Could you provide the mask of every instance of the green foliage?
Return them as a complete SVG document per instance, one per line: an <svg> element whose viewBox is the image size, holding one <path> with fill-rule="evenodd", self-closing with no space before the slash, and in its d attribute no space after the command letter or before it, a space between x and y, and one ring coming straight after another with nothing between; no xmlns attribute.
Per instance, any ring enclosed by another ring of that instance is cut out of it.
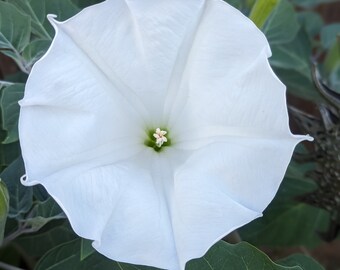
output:
<svg viewBox="0 0 340 270"><path fill-rule="evenodd" d="M10 165L0 174L0 178L4 181L8 189L10 199L9 210L8 214L10 218L19 217L20 215L28 212L32 206L33 202L33 189L28 187L24 187L20 182L20 178L25 174L24 164L22 158L18 158Z"/></svg>
<svg viewBox="0 0 340 270"><path fill-rule="evenodd" d="M268 256L246 242L242 242L236 245L233 245L220 241L210 249L206 255L203 258L194 260L189 263L186 269L189 270L203 270L207 269L218 270L228 269L247 270L260 270L258 269L268 270L322 270L323 268L313 260L305 256L299 257L293 257L286 261L284 260L280 263L275 263L270 260Z"/></svg>
<svg viewBox="0 0 340 270"><path fill-rule="evenodd" d="M302 26L310 38L311 41L319 34L324 24L323 20L319 14L315 12L311 11L306 11L298 13L298 18L299 22Z"/></svg>
<svg viewBox="0 0 340 270"><path fill-rule="evenodd" d="M9 3L1 2L0 0L0 51L4 54L12 58L20 67L24 71L28 73L29 70L25 62L22 58L21 54L29 43L30 38L31 26L31 22L30 17L20 12L16 7Z"/></svg>
<svg viewBox="0 0 340 270"><path fill-rule="evenodd" d="M273 55L270 59L270 63L280 78L287 86L289 91L293 94L314 101L320 100L320 94L315 89L312 79L311 64L312 44L306 32L302 28L291 42L272 46L272 51Z"/></svg>
<svg viewBox="0 0 340 270"><path fill-rule="evenodd" d="M190 261L187 265L186 270L204 270L208 269L215 270L233 269L242 270L256 270L260 269L267 270L320 270L324 269L320 265L310 258L303 256L290 257L278 263L273 262L263 253L249 244L245 242L236 245L232 245L221 241L210 249L204 257ZM56 247L46 254L38 263L35 270L43 270L48 269L52 270L61 269L88 270L92 269L109 270L156 270L155 268L142 266L135 266L123 263L115 262L108 259L96 252L92 252L85 257L81 255L84 241L77 239Z"/></svg>
<svg viewBox="0 0 340 270"><path fill-rule="evenodd" d="M325 4L339 2L339 0L291 0L293 3L301 7L311 8L316 6L320 4Z"/></svg>
<svg viewBox="0 0 340 270"><path fill-rule="evenodd" d="M258 26L256 27L262 28L264 24L267 20L269 16L278 3L280 1L278 0L258 0L253 7L249 16L249 18Z"/></svg>
<svg viewBox="0 0 340 270"><path fill-rule="evenodd" d="M91 240L81 239L80 257L80 261L81 261L85 260L88 256L92 255L95 251L92 246L92 242Z"/></svg>
<svg viewBox="0 0 340 270"><path fill-rule="evenodd" d="M274 45L288 43L293 40L297 33L300 27L297 18L294 8L290 2L286 0L280 0L273 10L272 12L266 21L262 29L266 36L270 44L270 45Z"/></svg>
<svg viewBox="0 0 340 270"><path fill-rule="evenodd" d="M105 1L103 0L72 0L73 3L80 8L84 8L90 5L96 4Z"/></svg>
<svg viewBox="0 0 340 270"><path fill-rule="evenodd" d="M60 219L55 222L51 222L45 226L41 228L38 232L23 235L19 238L15 239L15 243L25 250L28 255L34 257L40 257L47 253L50 250L64 243L74 240L76 236L73 231L70 227L68 223L62 222L62 224Z"/></svg>
<svg viewBox="0 0 340 270"><path fill-rule="evenodd" d="M7 217L8 212L9 208L9 195L5 184L0 180L0 245L2 244L4 233Z"/></svg>
<svg viewBox="0 0 340 270"><path fill-rule="evenodd" d="M324 268L320 265L313 259L310 257L305 256L301 254L295 254L280 260L277 263L281 264L285 266L291 267L298 266L303 269L308 269L323 270Z"/></svg>
<svg viewBox="0 0 340 270"><path fill-rule="evenodd" d="M321 42L322 46L326 49L328 49L336 42L337 38L340 39L340 23L335 23L326 26L322 28L321 33Z"/></svg>
<svg viewBox="0 0 340 270"><path fill-rule="evenodd" d="M81 259L81 249L82 241L79 239L74 240L58 246L51 250L44 256L41 259L36 266L34 270L43 270L47 269L52 270L64 269L83 270L123 270L151 270L156 268L134 266L117 262L108 259L96 252L90 255L85 258Z"/></svg>
<svg viewBox="0 0 340 270"><path fill-rule="evenodd" d="M40 202L42 201L37 201L34 205L30 212L30 217L26 218L25 221L28 226L34 230L38 230L48 223L49 222L53 220L66 218L65 214L63 212L57 203L50 197L46 201Z"/></svg>
<svg viewBox="0 0 340 270"><path fill-rule="evenodd" d="M3 89L1 94L0 101L0 105L2 120L2 124L3 128L7 133L6 137L2 143L6 144L15 142L19 140L18 133L18 126L19 110L20 108L18 102L20 100L23 98L24 90L24 84L13 84Z"/></svg>
<svg viewBox="0 0 340 270"><path fill-rule="evenodd" d="M32 25L32 33L41 39L50 39L54 36L54 32L46 17L47 14L53 14L57 15L58 20L64 20L70 17L78 12L80 10L69 0L60 0L56 1L44 0L6 0L13 4L24 14L30 17Z"/></svg>
<svg viewBox="0 0 340 270"><path fill-rule="evenodd" d="M265 211L263 217L252 222L241 229L240 232L243 239L257 245L262 245L275 247L280 246L286 247L303 245L309 247L316 247L321 241L316 232L322 232L327 228L329 216L327 212L321 209L315 208L298 201L298 197L314 190L316 186L312 181L304 176L304 172L311 168L308 166L303 167L295 163L292 163L274 201L269 206Z"/></svg>

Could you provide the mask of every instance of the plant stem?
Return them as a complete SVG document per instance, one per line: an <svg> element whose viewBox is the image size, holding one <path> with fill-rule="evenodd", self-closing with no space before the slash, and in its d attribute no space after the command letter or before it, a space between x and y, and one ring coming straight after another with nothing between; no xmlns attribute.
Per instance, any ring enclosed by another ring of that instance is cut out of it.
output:
<svg viewBox="0 0 340 270"><path fill-rule="evenodd" d="M20 268L7 264L3 262L0 262L0 268L4 270L25 270L21 268Z"/></svg>
<svg viewBox="0 0 340 270"><path fill-rule="evenodd" d="M8 86L15 85L13 84L15 83L11 82L0 80L0 86Z"/></svg>
<svg viewBox="0 0 340 270"><path fill-rule="evenodd" d="M12 241L23 234L29 233L33 233L37 231L37 229L29 228L25 228L25 226L19 226L17 230L11 234L4 238L3 242L3 246L5 246L9 244Z"/></svg>

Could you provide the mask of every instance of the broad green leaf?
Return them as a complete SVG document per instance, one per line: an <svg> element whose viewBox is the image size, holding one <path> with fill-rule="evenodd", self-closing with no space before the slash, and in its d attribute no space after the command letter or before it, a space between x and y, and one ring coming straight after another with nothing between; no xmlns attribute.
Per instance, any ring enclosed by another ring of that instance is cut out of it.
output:
<svg viewBox="0 0 340 270"><path fill-rule="evenodd" d="M320 95L312 81L312 79L308 77L303 75L298 71L294 69L289 69L275 68L274 66L274 70L276 74L287 87L288 88L288 92L296 96L301 97L304 99L313 101L317 103L322 99L321 95Z"/></svg>
<svg viewBox="0 0 340 270"><path fill-rule="evenodd" d="M1 172L9 165L15 160L17 159L20 154L20 146L18 142L14 142L16 143L6 144L5 145L0 143L0 172ZM6 136L2 136L3 138Z"/></svg>
<svg viewBox="0 0 340 270"><path fill-rule="evenodd" d="M4 233L7 217L8 212L9 208L9 196L8 191L5 184L0 180L0 246L1 246L3 239Z"/></svg>
<svg viewBox="0 0 340 270"><path fill-rule="evenodd" d="M14 240L16 244L20 245L25 251L28 254L33 257L40 257L47 253L50 250L56 247L61 244L66 243L76 238L76 236L68 223L69 222L61 222L61 220L56 220L58 221L53 221L49 223L36 233L22 235L21 237Z"/></svg>
<svg viewBox="0 0 340 270"><path fill-rule="evenodd" d="M326 49L328 49L336 42L337 38L340 39L340 23L335 23L323 27L321 31L321 42L322 46Z"/></svg>
<svg viewBox="0 0 340 270"><path fill-rule="evenodd" d="M96 252L90 255L85 259L81 261L81 239L77 239L58 246L51 250L40 259L35 268L35 270L47 270L45 269L54 270L70 269L75 270L156 270L156 268L130 265L130 264L121 263L110 260Z"/></svg>
<svg viewBox="0 0 340 270"><path fill-rule="evenodd" d="M77 7L82 8L88 7L88 6L99 3L105 1L103 0L72 0L72 1ZM237 1L239 0L235 0Z"/></svg>
<svg viewBox="0 0 340 270"><path fill-rule="evenodd" d="M288 89L292 94L311 100L320 101L320 96L315 87L312 80L311 65L312 45L306 32L301 29L292 42L280 45L275 45L271 46L273 55L269 60L276 73L283 82L287 85Z"/></svg>
<svg viewBox="0 0 340 270"><path fill-rule="evenodd" d="M324 24L324 22L322 18L318 13L311 11L307 11L303 12L299 12L298 15L298 19L301 25L303 25L303 26L305 30L308 34L311 39L312 39L317 35L319 34Z"/></svg>
<svg viewBox="0 0 340 270"><path fill-rule="evenodd" d="M0 105L2 120L2 125L3 129L7 132L7 136L3 141L4 144L12 143L18 140L18 124L19 112L20 108L18 102L18 101L22 99L24 94L24 84L14 84L3 89L1 95L0 101Z"/></svg>
<svg viewBox="0 0 340 270"><path fill-rule="evenodd" d="M92 244L93 240L81 239L81 244L80 257L80 261L82 261L95 252L94 247L93 249Z"/></svg>
<svg viewBox="0 0 340 270"><path fill-rule="evenodd" d="M303 245L311 247L317 246L321 241L317 233L327 230L329 215L326 211L305 204L296 200L297 197L314 190L316 186L312 180L301 177L296 174L297 170L302 169L300 164L298 168L288 171L288 177L285 178L280 188L278 193L273 201L265 211L263 217L258 219L243 227L239 231L241 235L242 239L256 245L276 246L281 246L285 247L290 246L296 246ZM291 178L293 176L296 178Z"/></svg>
<svg viewBox="0 0 340 270"><path fill-rule="evenodd" d="M33 194L36 199L40 201L46 201L49 197L49 195L46 190L42 185L37 185L33 186Z"/></svg>
<svg viewBox="0 0 340 270"><path fill-rule="evenodd" d="M296 13L291 3L287 0L280 0L266 21L262 29L268 40L271 45L287 43L293 40L299 30L300 26L298 22Z"/></svg>
<svg viewBox="0 0 340 270"><path fill-rule="evenodd" d="M310 270L308 269L315 270L326 270L321 265L312 258L310 257L305 256L301 254L295 254L280 260L279 259L278 263L285 266L290 266L292 267L297 265L301 267L303 269L305 269Z"/></svg>
<svg viewBox="0 0 340 270"><path fill-rule="evenodd" d="M231 269L244 270L321 270L318 264L314 261L306 257L303 260L309 268L304 268L301 263L302 259L296 261L292 258L289 266L285 266L271 261L268 256L253 246L245 242L233 245L220 241L211 248L203 258L193 260L187 264L186 270L227 270Z"/></svg>
<svg viewBox="0 0 340 270"><path fill-rule="evenodd" d="M26 60L28 65L31 66L44 55L47 51L47 50L51 43L51 40L39 39L30 43L25 49L23 53L23 56Z"/></svg>
<svg viewBox="0 0 340 270"><path fill-rule="evenodd" d="M331 3L340 2L340 0L291 0L293 3L297 5L302 7L311 8L316 6L320 4L326 4Z"/></svg>
<svg viewBox="0 0 340 270"><path fill-rule="evenodd" d="M268 256L249 244L245 242L240 243L236 245L232 245L222 241L220 241L211 248L204 257L190 261L187 265L186 270L228 270L230 269L245 270L322 270L316 262L308 258L292 257L289 260L282 262L290 266L286 266L275 263L268 258ZM133 265L112 261L96 252L93 253L82 260L80 256L81 244L81 240L77 239L56 247L43 256L36 266L35 270L43 270L47 269L52 270L62 269L85 270L90 270L94 269L103 270L156 270L156 268L150 267ZM310 268L304 268L305 265Z"/></svg>
<svg viewBox="0 0 340 270"><path fill-rule="evenodd" d="M66 217L62 210L56 202L50 197L49 199L43 202L36 202L33 208L30 212L30 217L27 219L25 219L25 223L29 225L32 229L37 230L38 230L49 222L53 220L66 218Z"/></svg>
<svg viewBox="0 0 340 270"><path fill-rule="evenodd" d="M8 189L9 195L10 197L9 212L8 216L13 218L17 217L21 214L26 213L31 208L32 204L33 191L31 187L26 187L22 185L19 178L25 174L24 164L22 158L20 157L11 164L0 174L0 178L4 181Z"/></svg>
<svg viewBox="0 0 340 270"><path fill-rule="evenodd" d="M258 26L256 27L262 28L269 16L276 6L280 0L257 0L254 5L249 16L249 18Z"/></svg>
<svg viewBox="0 0 340 270"><path fill-rule="evenodd" d="M64 20L69 18L80 10L69 0L60 0L56 1L46 0L6 0L12 3L19 9L30 17L32 22L32 32L40 38L43 39L50 39L54 36L54 31L52 27L46 18L47 14L53 14L57 15L58 20Z"/></svg>
<svg viewBox="0 0 340 270"><path fill-rule="evenodd" d="M27 73L29 73L29 70L24 60L21 55L24 49L29 43L30 39L31 27L31 22L30 17L22 13L12 4L0 1L0 51L4 54L12 58L18 64L21 69Z"/></svg>

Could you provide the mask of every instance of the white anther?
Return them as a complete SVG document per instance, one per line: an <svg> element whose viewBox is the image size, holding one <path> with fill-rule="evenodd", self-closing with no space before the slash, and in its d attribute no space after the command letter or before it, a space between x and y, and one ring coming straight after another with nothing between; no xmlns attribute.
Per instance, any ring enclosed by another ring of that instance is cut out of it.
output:
<svg viewBox="0 0 340 270"><path fill-rule="evenodd" d="M166 142L167 142L167 138L164 136L168 133L167 132L162 130L159 128L158 127L153 135L156 140L156 144L159 148L160 147Z"/></svg>

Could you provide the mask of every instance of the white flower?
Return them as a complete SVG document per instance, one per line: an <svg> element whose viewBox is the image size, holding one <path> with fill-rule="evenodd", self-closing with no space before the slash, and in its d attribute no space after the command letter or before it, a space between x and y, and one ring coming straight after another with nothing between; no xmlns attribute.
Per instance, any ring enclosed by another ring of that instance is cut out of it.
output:
<svg viewBox="0 0 340 270"><path fill-rule="evenodd" d="M25 96L22 101L19 128L27 178L22 182L26 185L42 184L64 210L77 234L94 241L93 246L101 253L114 260L169 269L183 269L188 260L202 256L208 248L226 234L258 217L273 198L280 184L296 144L309 137L292 135L289 129L284 86L273 73L268 63L270 49L264 35L241 13L220 0L109 0L84 10L66 22L58 22L49 17L57 33L47 54L34 66L27 83Z"/></svg>

